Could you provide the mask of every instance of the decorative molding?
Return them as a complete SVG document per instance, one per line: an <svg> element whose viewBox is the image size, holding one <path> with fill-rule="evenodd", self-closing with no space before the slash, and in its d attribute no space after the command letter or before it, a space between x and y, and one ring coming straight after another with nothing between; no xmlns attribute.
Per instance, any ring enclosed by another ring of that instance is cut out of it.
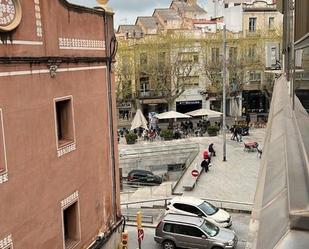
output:
<svg viewBox="0 0 309 249"><path fill-rule="evenodd" d="M77 201L79 197L79 193L80 192L76 191L73 193L68 197L61 201L61 208L63 209ZM1 249L1 246L0 248Z"/></svg>
<svg viewBox="0 0 309 249"><path fill-rule="evenodd" d="M0 45L25 45L38 46L42 46L43 44L43 42L41 41L33 41L17 40L11 40L13 41L8 40L4 40L4 42L0 43Z"/></svg>
<svg viewBox="0 0 309 249"><path fill-rule="evenodd" d="M4 183L8 181L8 174L6 171L4 174L0 174L0 184ZM1 245L0 248L1 249Z"/></svg>
<svg viewBox="0 0 309 249"><path fill-rule="evenodd" d="M50 74L50 70L48 69L40 69L36 70L30 70L20 71L4 72L0 72L0 77L15 76L31 75L36 74ZM63 72L69 72L82 71L93 70L106 69L106 66L94 66L90 67L84 67L66 68L58 68L57 71L58 73Z"/></svg>
<svg viewBox="0 0 309 249"><path fill-rule="evenodd" d="M13 239L11 234L1 240L0 241L0 249L4 249L9 248L7 247L13 248Z"/></svg>
<svg viewBox="0 0 309 249"><path fill-rule="evenodd" d="M75 142L73 143L68 145L60 148L58 149L57 150L57 156L60 157L75 150L76 150L76 144Z"/></svg>
<svg viewBox="0 0 309 249"><path fill-rule="evenodd" d="M22 16L22 12L21 5L19 0L1 0L0 3L0 32L8 32L13 30L20 24Z"/></svg>
<svg viewBox="0 0 309 249"><path fill-rule="evenodd" d="M51 65L49 65L50 74L51 78L55 78L57 72L58 66L59 65L53 64Z"/></svg>
<svg viewBox="0 0 309 249"><path fill-rule="evenodd" d="M40 5L40 1L38 0L34 0L35 11L36 27L36 32L38 37L42 37L42 33L43 33L41 17Z"/></svg>
<svg viewBox="0 0 309 249"><path fill-rule="evenodd" d="M65 49L91 50L105 50L105 41L101 40L91 40L83 39L65 38L59 38L59 49Z"/></svg>

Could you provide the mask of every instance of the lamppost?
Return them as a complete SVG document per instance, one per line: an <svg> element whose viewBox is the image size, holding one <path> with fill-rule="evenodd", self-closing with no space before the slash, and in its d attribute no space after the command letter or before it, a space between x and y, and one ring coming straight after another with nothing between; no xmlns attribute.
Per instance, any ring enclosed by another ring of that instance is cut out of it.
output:
<svg viewBox="0 0 309 249"><path fill-rule="evenodd" d="M222 68L223 86L223 126L223 161L226 161L226 26L224 23L223 30L223 51L222 64Z"/></svg>

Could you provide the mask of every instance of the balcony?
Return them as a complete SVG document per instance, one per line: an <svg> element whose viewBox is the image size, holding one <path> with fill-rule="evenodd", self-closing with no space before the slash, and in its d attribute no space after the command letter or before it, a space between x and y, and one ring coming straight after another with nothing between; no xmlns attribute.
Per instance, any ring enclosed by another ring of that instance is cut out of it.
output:
<svg viewBox="0 0 309 249"><path fill-rule="evenodd" d="M163 98L168 95L168 91L161 91L153 90L149 90L147 91L140 91L138 95L138 98L141 99L148 99Z"/></svg>
<svg viewBox="0 0 309 249"><path fill-rule="evenodd" d="M261 37L262 32L260 31L262 30L253 30L255 31L250 30L246 30L245 36L248 37Z"/></svg>

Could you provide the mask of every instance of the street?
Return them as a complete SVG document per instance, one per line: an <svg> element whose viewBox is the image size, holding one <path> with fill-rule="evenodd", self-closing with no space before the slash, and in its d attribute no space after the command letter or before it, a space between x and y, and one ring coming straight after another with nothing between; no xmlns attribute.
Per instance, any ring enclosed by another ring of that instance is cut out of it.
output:
<svg viewBox="0 0 309 249"><path fill-rule="evenodd" d="M236 249L244 249L246 244L247 237L250 217L251 216L247 214L237 213L231 213L233 219L233 223L232 228L236 233L239 240ZM144 226L144 239L142 242L142 248L145 249L157 249L161 248L160 245L155 242L154 239L155 228L145 228ZM128 230L129 236L129 245L128 249L137 249L138 247L137 236L137 228L134 226L128 226L127 225L126 230Z"/></svg>

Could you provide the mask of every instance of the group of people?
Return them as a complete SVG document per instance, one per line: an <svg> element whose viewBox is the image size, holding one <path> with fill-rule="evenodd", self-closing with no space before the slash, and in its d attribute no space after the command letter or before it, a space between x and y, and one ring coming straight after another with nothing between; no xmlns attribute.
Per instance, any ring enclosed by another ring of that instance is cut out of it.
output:
<svg viewBox="0 0 309 249"><path fill-rule="evenodd" d="M214 144L212 143L208 146L208 150L205 150L203 153L203 161L201 163L201 167L205 170L203 171L208 172L209 170L210 165L211 167L211 157L215 157L216 155L215 149L214 148Z"/></svg>

